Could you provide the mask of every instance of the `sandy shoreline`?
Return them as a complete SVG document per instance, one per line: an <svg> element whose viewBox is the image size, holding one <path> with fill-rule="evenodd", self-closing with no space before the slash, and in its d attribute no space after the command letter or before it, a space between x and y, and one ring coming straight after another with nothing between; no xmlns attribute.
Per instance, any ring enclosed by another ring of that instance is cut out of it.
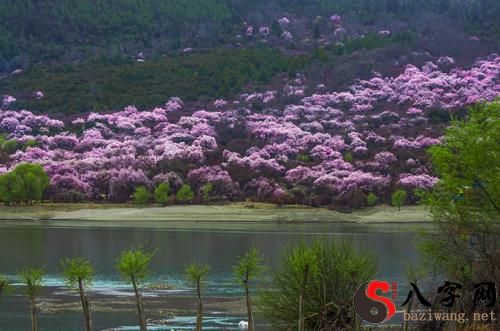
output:
<svg viewBox="0 0 500 331"><path fill-rule="evenodd" d="M321 223L349 223L372 224L403 223L426 223L431 221L431 215L424 206L405 206L399 212L397 208L384 205L355 211L349 214L337 212L324 208L315 208L300 206L277 206L259 203L233 203L226 205L200 205L160 207L154 206L141 208L133 205L69 204L42 204L31 206L0 207L0 225L16 224L25 225L36 224L70 226L74 225L85 226L118 226L135 227L150 226L154 227L163 225L173 227L189 225L199 227L209 227L213 224L225 225L236 224L294 224Z"/></svg>

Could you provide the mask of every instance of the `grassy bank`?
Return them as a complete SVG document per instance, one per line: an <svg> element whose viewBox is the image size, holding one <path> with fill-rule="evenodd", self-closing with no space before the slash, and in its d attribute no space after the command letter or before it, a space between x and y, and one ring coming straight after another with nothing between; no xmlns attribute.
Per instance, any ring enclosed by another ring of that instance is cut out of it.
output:
<svg viewBox="0 0 500 331"><path fill-rule="evenodd" d="M278 206L260 203L233 203L226 205L192 205L188 206L148 207L141 208L133 205L87 204L41 204L34 206L0 207L0 224L12 221L27 221L48 222L53 221L64 222L68 224L86 224L94 222L112 222L117 225L139 226L145 222L168 223L196 223L200 224L227 223L270 223L275 224L288 223L422 223L430 221L430 215L428 210L421 206L405 206L399 212L397 208L386 206L379 206L356 211L350 214L341 213L323 208L314 208L302 206Z"/></svg>

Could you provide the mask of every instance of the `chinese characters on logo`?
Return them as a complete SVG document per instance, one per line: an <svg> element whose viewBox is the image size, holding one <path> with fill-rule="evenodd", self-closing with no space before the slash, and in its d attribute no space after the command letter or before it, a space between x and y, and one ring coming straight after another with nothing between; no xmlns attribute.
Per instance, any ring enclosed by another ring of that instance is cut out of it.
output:
<svg viewBox="0 0 500 331"><path fill-rule="evenodd" d="M369 323L379 323L390 320L396 314L396 306L393 300L397 299L397 283L377 280L373 280L362 285L356 292L354 296L354 307L359 316ZM494 282L483 282L474 285L472 289L473 297L473 307L478 309L491 308L495 306L497 297L496 286ZM437 289L437 295L434 303L440 305L445 308L453 308L457 302L461 300L463 291L465 290L461 284L445 280L444 284ZM407 306L414 297L424 306L429 308L433 306L425 297L415 283L410 283L410 289L401 307ZM389 297L382 295L390 292L391 296ZM379 295L378 291L383 293Z"/></svg>

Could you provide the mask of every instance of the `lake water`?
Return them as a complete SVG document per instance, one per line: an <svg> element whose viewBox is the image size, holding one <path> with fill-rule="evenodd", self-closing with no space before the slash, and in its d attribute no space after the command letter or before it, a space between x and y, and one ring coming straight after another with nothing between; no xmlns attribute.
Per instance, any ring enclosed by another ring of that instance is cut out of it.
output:
<svg viewBox="0 0 500 331"><path fill-rule="evenodd" d="M50 226L32 225L26 226L16 225L0 226L0 274L4 274L15 283L17 271L26 266L44 267L47 272L46 286L64 286L60 274L59 262L62 257L84 256L90 259L98 274L92 291L106 294L127 295L131 294L128 286L121 281L115 269L115 261L121 251L139 245L157 251L152 264L151 283L166 282L174 287L176 292L191 291L183 281L183 271L187 263L194 261L211 264L212 272L205 293L209 295L241 296L242 292L239 286L233 282L231 271L237 257L243 254L252 246L258 247L271 265L276 263L283 249L301 240L311 241L315 238L346 239L378 255L378 278L404 281L405 269L408 263L417 259L415 244L417 227L412 225L307 224L281 224L261 226L257 225L248 227L244 232L199 230L194 229L174 230L166 228L145 228L63 227L54 224ZM0 330L17 331L30 329L30 320L25 298L17 294L0 299ZM73 331L82 330L81 315L77 313L40 314L39 325L41 331ZM94 329L118 328L122 330L135 330L136 317L132 314L120 313L94 313ZM222 327L235 327L241 316L212 316L207 317L207 326L219 331ZM193 317L182 317L177 320L175 330L184 328L189 329L194 321ZM167 326L151 330L171 330Z"/></svg>

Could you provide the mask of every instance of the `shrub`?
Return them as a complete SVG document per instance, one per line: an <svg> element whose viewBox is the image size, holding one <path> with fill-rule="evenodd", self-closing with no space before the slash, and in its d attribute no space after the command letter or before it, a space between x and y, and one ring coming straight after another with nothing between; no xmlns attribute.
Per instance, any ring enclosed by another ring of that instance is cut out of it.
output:
<svg viewBox="0 0 500 331"><path fill-rule="evenodd" d="M308 154L306 153L299 153L297 156L297 160L301 162L309 162L310 160L310 158Z"/></svg>
<svg viewBox="0 0 500 331"><path fill-rule="evenodd" d="M38 146L38 145L37 141L36 141L32 139L30 139L25 142L23 146L25 150L29 149L29 148Z"/></svg>
<svg viewBox="0 0 500 331"><path fill-rule="evenodd" d="M150 198L150 194L148 190L143 186L138 186L140 187L137 187L133 195L134 203L140 205L146 204L149 200Z"/></svg>
<svg viewBox="0 0 500 331"><path fill-rule="evenodd" d="M167 183L160 183L156 188L154 191L154 197L156 202L161 204L165 204L167 203L169 199L170 189L170 185Z"/></svg>
<svg viewBox="0 0 500 331"><path fill-rule="evenodd" d="M394 192L391 199L392 205L393 206L398 207L399 212L401 207L404 204L407 198L407 194L406 191L402 190L398 190Z"/></svg>
<svg viewBox="0 0 500 331"><path fill-rule="evenodd" d="M7 154L11 154L15 153L18 147L18 143L17 140L13 139L5 141L1 146L1 149Z"/></svg>
<svg viewBox="0 0 500 331"><path fill-rule="evenodd" d="M304 312L300 316L305 316L304 325L306 330L337 330L350 329L354 326L352 297L358 287L368 280L376 273L376 263L374 257L366 252L357 252L350 242L337 243L319 240L308 246L303 243L284 252L279 266L275 268L271 276L271 284L262 291L259 298L259 307L267 320L273 323L274 329L295 329L299 319L299 299L302 295Z"/></svg>
<svg viewBox="0 0 500 331"><path fill-rule="evenodd" d="M375 206L377 204L378 198L374 193L370 192L367 196L366 201L367 201L367 205L371 207L371 206Z"/></svg>
<svg viewBox="0 0 500 331"><path fill-rule="evenodd" d="M177 193L176 196L176 200L182 203L187 203L192 202L192 201L194 198L194 193L190 185L186 184L185 183Z"/></svg>
<svg viewBox="0 0 500 331"><path fill-rule="evenodd" d="M201 189L203 198L204 201L206 202L210 201L212 192L213 192L213 184L211 183L207 183L203 185Z"/></svg>

